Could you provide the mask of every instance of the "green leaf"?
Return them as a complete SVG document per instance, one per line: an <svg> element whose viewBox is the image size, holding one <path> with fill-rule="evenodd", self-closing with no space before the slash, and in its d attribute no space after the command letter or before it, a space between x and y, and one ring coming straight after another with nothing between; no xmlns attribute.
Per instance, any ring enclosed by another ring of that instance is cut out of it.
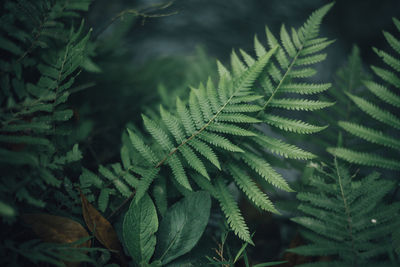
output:
<svg viewBox="0 0 400 267"><path fill-rule="evenodd" d="M345 130L350 133L366 140L370 142L400 150L400 142L398 139L387 136L381 131L378 131L371 128L365 127L361 125L349 122L342 121L338 121L338 125Z"/></svg>
<svg viewBox="0 0 400 267"><path fill-rule="evenodd" d="M168 165L170 166L174 175L174 177L179 184L190 191L192 191L192 189L189 182L182 164L180 160L176 154L174 154L170 156L167 161Z"/></svg>
<svg viewBox="0 0 400 267"><path fill-rule="evenodd" d="M370 81L364 81L364 84L371 92L384 101L396 107L400 107L400 97L393 93L385 87L377 83Z"/></svg>
<svg viewBox="0 0 400 267"><path fill-rule="evenodd" d="M392 127L399 129L400 129L400 119L395 115L386 110L382 109L376 105L371 103L360 97L358 97L349 93L347 93L347 94L354 103L362 110L373 118Z"/></svg>
<svg viewBox="0 0 400 267"><path fill-rule="evenodd" d="M285 98L281 99L274 99L270 102L270 106L273 107L281 108L289 110L299 110L310 111L322 109L333 105L335 103L333 102L316 101L305 99L292 99Z"/></svg>
<svg viewBox="0 0 400 267"><path fill-rule="evenodd" d="M157 163L157 159L155 155L148 145L146 145L141 138L132 131L129 129L127 129L129 136L131 142L134 148L148 161L153 164L155 164Z"/></svg>
<svg viewBox="0 0 400 267"><path fill-rule="evenodd" d="M229 164L228 168L232 176L239 187L248 197L255 205L263 210L273 212L271 213L279 214L279 213L274 206L267 196L256 184L242 169L238 167L233 164Z"/></svg>
<svg viewBox="0 0 400 267"><path fill-rule="evenodd" d="M181 120L187 134L190 135L194 133L196 129L195 130L195 125L191 117L189 112L186 107L182 102L179 97L178 97L176 101L177 112Z"/></svg>
<svg viewBox="0 0 400 267"><path fill-rule="evenodd" d="M218 179L216 183L216 196L220 204L221 208L224 213L231 228L237 236L246 242L251 243L249 244L255 245L251 239L250 235L249 230L246 224L238 206L233 197L224 183L221 179Z"/></svg>
<svg viewBox="0 0 400 267"><path fill-rule="evenodd" d="M213 123L215 124L211 124L207 129L208 130L216 132L224 133L233 135L242 136L255 136L257 135L253 132L239 127L231 124L221 123Z"/></svg>
<svg viewBox="0 0 400 267"><path fill-rule="evenodd" d="M359 152L344 148L327 148L327 151L332 154L339 158L343 159L349 162L369 166L378 167L390 169L395 170L400 170L400 161L383 157L380 155L372 153L367 153Z"/></svg>
<svg viewBox="0 0 400 267"><path fill-rule="evenodd" d="M182 155L190 166L204 176L209 179L210 179L209 174L208 176L207 170L203 163L197 156L189 146L181 146L179 150L182 154Z"/></svg>
<svg viewBox="0 0 400 267"><path fill-rule="evenodd" d="M276 127L280 129L285 131L294 132L300 134L309 134L318 132L323 130L327 128L329 126L317 126L309 124L299 120L295 120L283 117L282 117L269 114L264 116L264 121L268 124Z"/></svg>
<svg viewBox="0 0 400 267"><path fill-rule="evenodd" d="M157 246L155 256L157 259L161 260L164 265L185 254L191 250L198 242L204 231L209 219L211 204L211 200L209 194L203 191L199 191L190 194L170 208L161 223L159 231L157 235Z"/></svg>
<svg viewBox="0 0 400 267"><path fill-rule="evenodd" d="M332 86L330 83L320 84L297 83L296 83L290 83L288 84L282 85L280 89L280 92L303 94L314 94L323 92L327 90Z"/></svg>
<svg viewBox="0 0 400 267"><path fill-rule="evenodd" d="M159 172L159 168L151 168L149 169L144 171L138 185L137 184L135 199L135 200L137 204L140 200L145 194L158 173Z"/></svg>
<svg viewBox="0 0 400 267"><path fill-rule="evenodd" d="M235 152L244 152L241 148L232 143L227 139L226 138L219 135L208 132L203 132L197 136L200 136L198 137L209 143L215 146L221 147L222 148L228 151Z"/></svg>
<svg viewBox="0 0 400 267"><path fill-rule="evenodd" d="M193 139L189 141L189 145L193 147L193 148L207 159L215 166L220 170L221 170L220 164L216 155L212 149L207 144L203 142L198 139Z"/></svg>
<svg viewBox="0 0 400 267"><path fill-rule="evenodd" d="M124 217L123 226L123 238L127 250L137 264L144 262L148 263L150 260L154 252L156 244L156 238L155 234L158 229L158 219L155 206L148 194L146 194L138 201L140 202L132 201L128 211Z"/></svg>
<svg viewBox="0 0 400 267"><path fill-rule="evenodd" d="M174 146L169 137L159 125L154 121L150 119L146 116L142 114L143 121L146 128L163 149L169 152Z"/></svg>
<svg viewBox="0 0 400 267"><path fill-rule="evenodd" d="M288 262L286 261L274 261L276 262L272 262L260 263L252 266L255 267L267 267L271 266L280 265Z"/></svg>
<svg viewBox="0 0 400 267"><path fill-rule="evenodd" d="M316 156L311 153L293 145L289 144L286 143L281 140L270 137L266 135L259 135L255 137L254 136L254 141L259 144L273 153L277 154L286 158L301 159L301 160L312 159L316 157Z"/></svg>
<svg viewBox="0 0 400 267"><path fill-rule="evenodd" d="M0 201L0 215L6 217L14 217L16 214L16 210L11 206L7 204L2 201Z"/></svg>
<svg viewBox="0 0 400 267"><path fill-rule="evenodd" d="M262 158L252 153L243 153L242 158L247 165L251 167L251 168L268 182L275 186L276 187L288 192L293 192L293 190L289 187L288 183L284 180L282 176L273 169L268 162L267 162Z"/></svg>

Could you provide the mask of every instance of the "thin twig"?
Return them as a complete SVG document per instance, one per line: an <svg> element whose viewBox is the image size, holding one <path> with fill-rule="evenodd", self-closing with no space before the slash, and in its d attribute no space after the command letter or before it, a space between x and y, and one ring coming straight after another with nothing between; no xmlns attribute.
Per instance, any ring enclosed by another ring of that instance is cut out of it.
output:
<svg viewBox="0 0 400 267"><path fill-rule="evenodd" d="M144 23L145 19L149 18L153 18L164 17L174 15L178 13L178 11L162 14L149 14L145 12L141 11L144 10L159 7L155 10L162 10L167 8L172 5L174 1L170 1L170 2L163 4L165 3L155 4L151 5L151 6L140 9L126 9L119 13L110 20L103 28L98 31L94 37L94 41L95 40L109 27L117 20L121 18L123 18L124 15L131 14L137 17L142 17L142 26Z"/></svg>
<svg viewBox="0 0 400 267"><path fill-rule="evenodd" d="M128 202L132 199L133 199L134 196L136 192L135 191L127 198L118 206L116 210L115 210L109 215L107 219L110 220L119 213Z"/></svg>

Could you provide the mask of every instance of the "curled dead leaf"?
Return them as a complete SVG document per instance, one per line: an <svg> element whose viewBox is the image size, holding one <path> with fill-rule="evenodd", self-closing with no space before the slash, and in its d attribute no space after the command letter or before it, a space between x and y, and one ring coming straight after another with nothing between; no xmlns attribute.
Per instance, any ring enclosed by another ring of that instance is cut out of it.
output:
<svg viewBox="0 0 400 267"><path fill-rule="evenodd" d="M85 228L79 223L69 218L47 214L41 213L34 213L30 214L25 214L21 215L24 222L30 225L35 233L45 242L58 243L72 243L79 240L83 238L89 237L89 235ZM89 240L84 243L77 246L78 247L91 247L91 241Z"/></svg>
<svg viewBox="0 0 400 267"><path fill-rule="evenodd" d="M21 215L23 221L31 226L33 230L38 236L41 239L45 242L54 243L58 243L62 244L75 242L83 238L89 237L89 235L85 228L79 223L69 218L47 214L41 213L33 213L31 214L25 214ZM91 241L90 239L85 242L78 245L74 245L74 247L91 247ZM63 262L68 267L79 267L81 263L77 262Z"/></svg>
<svg viewBox="0 0 400 267"><path fill-rule="evenodd" d="M98 241L102 244L108 249L117 253L120 260L123 265L127 266L125 258L123 253L122 246L115 231L113 227L108 220L103 217L100 212L95 209L93 205L89 202L79 189L82 205L82 211L84 219L88 228L94 235Z"/></svg>

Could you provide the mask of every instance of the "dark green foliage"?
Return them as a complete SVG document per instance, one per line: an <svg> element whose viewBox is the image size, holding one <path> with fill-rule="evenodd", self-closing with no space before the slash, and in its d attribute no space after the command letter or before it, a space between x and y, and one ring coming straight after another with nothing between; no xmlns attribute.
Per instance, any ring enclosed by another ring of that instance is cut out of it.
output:
<svg viewBox="0 0 400 267"><path fill-rule="evenodd" d="M16 245L11 242L6 241L5 247L14 251L30 260L30 264L39 264L45 262L57 266L64 267L66 262L85 262L93 264L97 264L95 260L86 253L89 253L99 251L109 255L108 251L104 249L94 248L77 248L72 246L68 244L64 244L44 243L39 240L35 239L24 243L20 245Z"/></svg>
<svg viewBox="0 0 400 267"><path fill-rule="evenodd" d="M0 99L0 170L2 174L0 200L3 205L1 213L10 224L20 214L38 208L42 209L46 206L51 209L61 204L73 206L70 197L73 190L68 176L74 169L72 163L79 162L82 156L70 122L74 116L74 110L66 103L74 91L75 81L83 65L90 61L87 51L91 30L87 30L82 19L82 11L87 11L90 1L22 1L3 1L1 5L2 15L0 19L0 49L2 56L0 62L1 82ZM67 250L65 245L57 247L30 241L14 246L8 238L9 232L2 230L2 239L10 245L2 245L2 250L20 254L35 262L51 262L61 266L61 260L70 259L74 261L94 262L83 249L73 248ZM13 256L1 260L11 264L18 264L17 258ZM71 214L77 210L71 209Z"/></svg>
<svg viewBox="0 0 400 267"><path fill-rule="evenodd" d="M1 171L6 176L2 181L1 199L6 202L15 197L21 201L37 207L44 207L46 202L42 200L42 189L47 186L60 188L63 182L58 178L67 164L81 160L82 156L77 144L61 141L72 132L64 123L73 117L73 111L66 104L76 77L79 73L79 67L87 60L86 47L90 34L84 30L84 24L80 20L75 23L76 30L72 23L65 24L62 19L66 18L79 17L79 11L86 11L90 2L78 1L5 1L2 7L9 11L1 17L1 28L0 47L4 56L1 60L1 90L0 94L2 111L0 119L0 141L2 145L0 151Z"/></svg>
<svg viewBox="0 0 400 267"><path fill-rule="evenodd" d="M291 219L306 229L302 232L304 237L309 240L310 244L294 248L289 251L304 255L312 256L327 255L331 256L330 261L303 265L305 266L377 266L378 262L382 264L385 257L388 262L383 266L397 266L395 262L390 262L386 257L393 250L391 237L392 231L400 226L398 218L400 210L400 202L387 204L385 197L393 188L394 182L382 179L378 173L374 173L362 178L350 174L348 169L335 159L334 165L324 168L319 166L315 168L314 174L307 178L307 184L306 191L298 193L297 197L302 203L297 207L304 215Z"/></svg>
<svg viewBox="0 0 400 267"><path fill-rule="evenodd" d="M374 81L365 74L358 47L354 47L347 64L336 73L334 85L319 81L321 64L327 58L326 49L334 42L320 35L320 23L334 4L328 4L312 13L303 25L296 29L282 25L276 38L269 27L265 27L265 37L254 36L254 51L232 50L229 65L218 61L215 65L201 48L194 57L175 55L132 64L132 55L145 51L128 51L124 39L138 24L136 18L162 17L171 3L157 4L142 8L125 10L110 18L101 18L102 27L87 27L83 19L91 0L8 0L1 3L0 32L0 159L0 214L3 220L0 264L7 266L32 264L64 266L67 261L78 262L83 266L125 266L124 253L131 257L129 264L136 266L234 266L242 262L245 266L272 266L282 263L280 253L295 230L287 223L295 211L283 205L285 201L295 208L293 189L300 189L298 210L305 214L292 220L305 227L300 232L311 244L289 249L305 256L327 256L328 262L309 263L304 266L386 266L398 264L400 243L398 194L395 181L400 145L397 139L400 122L396 112L400 105L396 91L399 87L399 41L397 36L384 32L385 38L394 51L386 52L374 49L390 70L373 66L372 70L381 81ZM72 243L44 244L21 219L26 212L45 213L71 219L83 228L87 226L94 235ZM249 258L261 251L256 247L263 232L259 227L277 226L275 235L286 236L268 264ZM335 157L359 164L389 169L381 176L375 172L362 178L370 169L361 169L351 175L348 167L338 162ZM297 177L307 161L321 157L321 161L331 161L331 154L335 155L334 166L309 164L301 180ZM96 218L92 218L80 202L86 198L91 204L84 201ZM394 18L395 27L400 31L400 22ZM110 232L98 230L105 225Z"/></svg>
<svg viewBox="0 0 400 267"><path fill-rule="evenodd" d="M393 50L389 53L375 48L373 49L386 65L385 68L375 66L371 66L372 71L378 76L381 81L363 80L362 82L372 95L371 100L346 90L345 92L349 99L363 112L377 121L380 125L370 125L366 123L358 123L351 121L339 121L339 126L344 130L355 136L375 145L375 148L367 151L357 151L344 147L328 148L328 151L336 156L352 163L395 170L400 170L400 163L398 159L400 149L398 139L398 131L400 128L400 119L397 114L400 106L400 98L396 92L400 86L400 78L397 76L400 71L400 61L397 57L400 53L400 43L397 37L385 31L384 34L385 38ZM399 33L400 31L400 22L394 17L393 21ZM372 152L377 150L382 153ZM382 124L384 124L385 130L383 130ZM385 153L385 155L380 154Z"/></svg>

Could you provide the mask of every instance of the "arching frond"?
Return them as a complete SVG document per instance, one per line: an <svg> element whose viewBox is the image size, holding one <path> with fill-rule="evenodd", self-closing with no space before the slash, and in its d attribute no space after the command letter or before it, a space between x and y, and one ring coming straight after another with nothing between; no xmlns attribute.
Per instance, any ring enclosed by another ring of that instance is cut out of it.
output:
<svg viewBox="0 0 400 267"><path fill-rule="evenodd" d="M328 151L332 153L337 157L353 163L364 165L396 170L400 170L400 161L397 159L400 152L400 144L395 137L398 133L400 129L400 118L398 115L398 108L400 108L400 97L397 92L400 87L400 61L398 57L400 54L400 41L393 35L384 31L384 37L394 51L392 52L387 52L374 48L377 55L381 57L382 61L386 64L386 68L372 66L372 71L382 80L383 84L370 80L363 81L364 86L373 94L373 99L379 98L381 102L369 100L365 97L357 96L353 93L346 93L350 100L363 112L380 124L385 124L384 130L379 130L372 127L348 121L339 121L338 125L343 129L351 134L377 146L369 148L364 151L355 151L345 148L329 148ZM393 19L396 26L398 20ZM395 56L390 55L393 53Z"/></svg>

